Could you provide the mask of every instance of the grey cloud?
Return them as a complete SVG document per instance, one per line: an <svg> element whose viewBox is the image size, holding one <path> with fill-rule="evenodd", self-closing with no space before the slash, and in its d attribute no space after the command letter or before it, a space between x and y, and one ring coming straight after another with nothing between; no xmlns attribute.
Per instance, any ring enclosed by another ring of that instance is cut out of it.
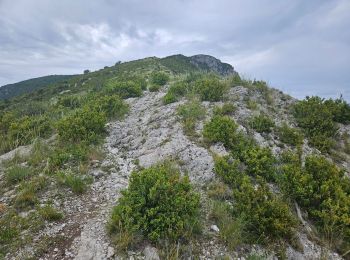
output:
<svg viewBox="0 0 350 260"><path fill-rule="evenodd" d="M312 94L335 97L341 93L349 100L350 40L350 3L346 0L309 0L282 1L264 0L236 1L224 0L217 1L205 0L172 0L139 1L135 0L103 1L63 0L59 1L33 0L0 0L0 85L32 77L49 74L80 73L84 68L94 69L113 64L118 60L128 60L150 56L164 56L177 53L188 55L202 53L214 55L234 65L238 71L245 75L265 79L273 85L299 98Z"/></svg>

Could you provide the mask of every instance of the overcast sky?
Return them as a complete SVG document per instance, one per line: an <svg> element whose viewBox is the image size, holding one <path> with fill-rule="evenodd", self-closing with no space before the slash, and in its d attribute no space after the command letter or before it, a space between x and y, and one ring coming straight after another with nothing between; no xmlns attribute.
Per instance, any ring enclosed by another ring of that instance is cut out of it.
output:
<svg viewBox="0 0 350 260"><path fill-rule="evenodd" d="M179 53L189 55L202 53L212 55L233 65L238 72L247 77L267 80L272 86L280 89L298 98L314 94L326 97L337 97L342 93L345 98L350 101L350 0L246 0L242 1L226 0L152 0L147 1L127 0L0 0L0 85L49 74L69 74L80 73L85 69L95 70L114 63L119 60L124 61L151 56L161 57Z"/></svg>

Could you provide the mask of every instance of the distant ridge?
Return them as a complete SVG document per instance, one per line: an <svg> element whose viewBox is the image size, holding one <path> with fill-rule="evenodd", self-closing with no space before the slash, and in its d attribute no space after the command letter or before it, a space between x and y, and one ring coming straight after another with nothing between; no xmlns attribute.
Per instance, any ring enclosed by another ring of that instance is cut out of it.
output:
<svg viewBox="0 0 350 260"><path fill-rule="evenodd" d="M75 75L48 75L50 76L45 76L26 80L11 84L3 85L5 86L0 87L0 100L3 99L9 99L13 97L27 93L29 93L39 89L47 86L48 85L60 82L62 82L69 79Z"/></svg>

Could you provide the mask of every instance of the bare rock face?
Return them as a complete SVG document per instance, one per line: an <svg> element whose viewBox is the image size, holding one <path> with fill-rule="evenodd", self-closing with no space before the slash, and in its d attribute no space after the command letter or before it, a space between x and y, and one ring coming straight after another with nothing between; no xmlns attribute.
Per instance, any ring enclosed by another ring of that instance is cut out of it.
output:
<svg viewBox="0 0 350 260"><path fill-rule="evenodd" d="M208 55L198 54L200 55L195 55L190 57L190 62L197 67L201 69L209 71L213 71L219 74L224 76L238 74L230 64L226 63L222 63L220 60Z"/></svg>

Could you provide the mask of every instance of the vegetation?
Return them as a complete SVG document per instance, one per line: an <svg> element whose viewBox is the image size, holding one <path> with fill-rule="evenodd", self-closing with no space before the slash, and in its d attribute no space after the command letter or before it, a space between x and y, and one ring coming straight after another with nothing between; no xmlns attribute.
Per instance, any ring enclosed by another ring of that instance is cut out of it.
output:
<svg viewBox="0 0 350 260"><path fill-rule="evenodd" d="M220 81L217 77L213 76L207 76L200 79L195 82L195 87L196 93L198 93L202 101L221 101L225 98L224 97L228 90L228 85L223 82Z"/></svg>
<svg viewBox="0 0 350 260"><path fill-rule="evenodd" d="M255 130L260 133L264 133L263 132L267 133L271 132L271 131L275 124L273 120L266 115L262 114L259 115L255 116L253 116L249 121L249 126Z"/></svg>
<svg viewBox="0 0 350 260"><path fill-rule="evenodd" d="M9 99L16 96L26 93L30 93L37 90L41 88L48 87L53 84L65 84L67 80L75 76L71 75L49 75L51 76L47 76L35 78L27 80L12 84L5 85L0 88L0 100L3 99Z"/></svg>
<svg viewBox="0 0 350 260"><path fill-rule="evenodd" d="M78 142L97 143L99 135L103 134L105 130L104 126L106 125L107 119L105 113L92 110L87 107L76 111L76 112L71 115L64 118L60 120L57 124L57 128L59 136L63 140L74 142Z"/></svg>
<svg viewBox="0 0 350 260"><path fill-rule="evenodd" d="M215 107L214 112L213 110L215 116L216 115L222 115L220 116L229 115L227 116L233 115L233 114L236 110L235 104L234 106L232 103L224 103L222 107Z"/></svg>
<svg viewBox="0 0 350 260"><path fill-rule="evenodd" d="M211 120L211 121L206 124L205 125L203 131L203 136L210 142L222 142L225 146L226 147L231 147L235 141L236 135L235 133L237 129L237 125L232 119L227 116L214 116Z"/></svg>
<svg viewBox="0 0 350 260"><path fill-rule="evenodd" d="M280 178L280 184L284 192L296 201L307 212L310 219L318 226L321 233L342 252L349 250L350 246L350 180L345 177L345 173L332 163L323 157L312 155L306 157L305 166L302 168L299 158L291 154L286 154L284 159L285 163L282 168L283 175Z"/></svg>
<svg viewBox="0 0 350 260"><path fill-rule="evenodd" d="M254 167L247 165L247 171L243 172L239 169L237 160L233 163L229 161L229 158L218 158L215 162L215 173L222 177L223 181L229 185L233 191L233 210L231 217L240 219L244 222L244 227L247 231L246 235L250 241L258 241L262 243L284 239L292 240L294 235L294 230L296 227L296 221L292 215L287 204L281 199L269 191L264 179L258 176L255 180L250 178L247 174L254 171Z"/></svg>
<svg viewBox="0 0 350 260"><path fill-rule="evenodd" d="M281 126L277 128L277 133L280 140L282 142L289 145L296 146L301 145L303 141L303 136L301 132L298 129L290 127L284 122Z"/></svg>
<svg viewBox="0 0 350 260"><path fill-rule="evenodd" d="M310 144L314 146L323 152L329 152L332 147L333 147L335 135L337 130L336 122L345 123L345 124L349 123L350 113L350 105L341 99L334 100L330 99L326 100L316 96L317 97L306 97L306 99L299 102L294 106L294 115L298 124L303 130L305 134L309 139Z"/></svg>
<svg viewBox="0 0 350 260"><path fill-rule="evenodd" d="M142 96L142 86L140 83L129 80L130 81L120 81L108 83L107 90L109 93L118 95L123 98L138 97Z"/></svg>
<svg viewBox="0 0 350 260"><path fill-rule="evenodd" d="M183 125L185 134L191 136L195 135L195 129L197 121L203 119L205 114L205 109L204 109L199 101L195 99L191 100L190 100L186 103L185 104L178 107L177 113L181 120Z"/></svg>
<svg viewBox="0 0 350 260"><path fill-rule="evenodd" d="M132 244L135 237L142 236L154 242L159 242L164 239L173 242L182 239L190 238L193 233L199 225L199 220L198 216L199 210L199 195L194 192L190 183L188 177L181 177L179 172L169 164L165 163L137 172L133 172L131 176L128 189L123 192L116 207L114 207L111 219L109 223L109 231L115 238L117 243L125 249L129 248ZM125 237L132 238L125 241Z"/></svg>
<svg viewBox="0 0 350 260"><path fill-rule="evenodd" d="M166 84L169 80L169 75L161 71L157 71L159 72L153 72L151 75L151 84L157 86L162 86Z"/></svg>

